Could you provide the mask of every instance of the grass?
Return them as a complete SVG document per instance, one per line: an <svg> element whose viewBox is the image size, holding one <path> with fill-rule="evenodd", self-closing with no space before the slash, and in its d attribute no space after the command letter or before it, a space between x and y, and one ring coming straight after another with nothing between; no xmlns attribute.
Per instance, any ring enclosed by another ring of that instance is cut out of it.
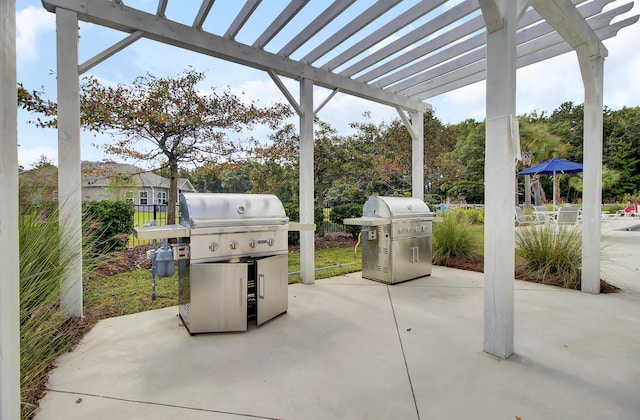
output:
<svg viewBox="0 0 640 420"><path fill-rule="evenodd" d="M571 289L579 289L581 280L582 244L581 231L570 227L561 227L558 231L549 225L518 228L516 232L517 255L527 269L522 278L546 284L552 284Z"/></svg>
<svg viewBox="0 0 640 420"><path fill-rule="evenodd" d="M478 251L482 243L478 237L477 230L472 230L470 221L467 216L459 212L451 212L444 215L442 221L434 224L433 229L433 260L434 264L443 265L448 265L453 259L471 259L478 256Z"/></svg>
<svg viewBox="0 0 640 420"><path fill-rule="evenodd" d="M156 288L156 300L151 301L151 275L148 269L138 269L133 271L118 274L106 277L97 277L86 279L84 286L84 305L85 317L92 320L96 320L178 305L178 278L176 273L172 278L157 279ZM315 253L315 268L344 264L356 263L342 267L342 273L347 273L361 271L361 247L357 251L357 257L354 262L354 248L339 248L317 249ZM288 272L299 271L300 252L289 252ZM316 279L338 276L341 272L339 267L324 270L316 271ZM289 275L289 284L301 282L299 274Z"/></svg>
<svg viewBox="0 0 640 420"><path fill-rule="evenodd" d="M57 213L54 209L50 214L33 211L20 213L19 222L20 260L20 360L21 418L31 418L37 407L38 401L54 361L59 355L73 347L84 326L81 321L67 320L60 310L61 281L74 256L69 250L69 239L59 231ZM88 250L91 246L90 241L85 241L84 271L92 270L92 254Z"/></svg>

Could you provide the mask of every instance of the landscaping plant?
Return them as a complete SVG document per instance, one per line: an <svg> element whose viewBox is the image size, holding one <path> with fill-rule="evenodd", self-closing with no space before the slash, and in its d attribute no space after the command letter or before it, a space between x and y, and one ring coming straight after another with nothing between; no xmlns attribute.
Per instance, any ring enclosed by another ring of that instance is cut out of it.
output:
<svg viewBox="0 0 640 420"><path fill-rule="evenodd" d="M433 251L433 263L437 265L448 265L454 259L468 259L475 255L478 244L475 236L471 230L468 217L463 212L448 212L444 214L442 221L433 223L432 249Z"/></svg>
<svg viewBox="0 0 640 420"><path fill-rule="evenodd" d="M569 227L561 227L557 229L550 225L521 227L516 232L516 240L517 254L528 270L522 276L527 280L579 290L581 281L582 241L580 230Z"/></svg>

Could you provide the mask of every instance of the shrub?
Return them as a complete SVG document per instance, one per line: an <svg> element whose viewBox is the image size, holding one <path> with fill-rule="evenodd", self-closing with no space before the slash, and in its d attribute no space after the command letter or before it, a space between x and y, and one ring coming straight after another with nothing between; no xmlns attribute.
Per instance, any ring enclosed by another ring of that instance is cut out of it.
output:
<svg viewBox="0 0 640 420"><path fill-rule="evenodd" d="M432 245L433 249L433 264L446 265L453 259L463 259L470 258L478 245L473 234L469 228L470 224L467 216L462 212L446 212L442 221L433 223L433 241Z"/></svg>
<svg viewBox="0 0 640 420"><path fill-rule="evenodd" d="M363 206L360 204L350 203L352 204L343 204L335 206L331 210L330 216L330 220L338 224L343 224L343 220L347 218L353 218L362 216ZM361 230L360 226L349 225L345 225L345 231L351 234L354 238L357 237Z"/></svg>
<svg viewBox="0 0 640 420"><path fill-rule="evenodd" d="M570 227L562 227L556 231L552 225L521 227L516 232L516 240L517 254L521 259L528 270L523 276L528 280L561 286L566 288L579 289L581 281L582 243L581 232Z"/></svg>
<svg viewBox="0 0 640 420"><path fill-rule="evenodd" d="M135 209L132 203L126 200L108 201L93 201L85 202L85 215L94 221L89 227L90 235L98 239L95 245L96 251L100 253L107 253L111 251L123 249L127 246L129 237L133 230Z"/></svg>
<svg viewBox="0 0 640 420"><path fill-rule="evenodd" d="M300 221L299 209L299 205L294 203L282 203L286 214L290 221ZM316 226L316 233L320 230L323 224L324 220L324 209L319 206L314 206L314 222ZM288 234L288 244L298 244L300 239L300 234L296 231L290 231Z"/></svg>

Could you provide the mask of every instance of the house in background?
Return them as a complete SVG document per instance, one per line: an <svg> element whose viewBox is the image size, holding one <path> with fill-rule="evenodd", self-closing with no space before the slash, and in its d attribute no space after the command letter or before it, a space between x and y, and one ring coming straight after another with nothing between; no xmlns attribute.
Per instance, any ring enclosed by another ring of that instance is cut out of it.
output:
<svg viewBox="0 0 640 420"><path fill-rule="evenodd" d="M145 172L141 169L129 164L125 164L109 162L94 162L82 161L82 199L92 201L126 199L130 201L135 205L166 205L168 201L169 188L170 180L151 172ZM182 192L197 192L188 179L178 178L178 195Z"/></svg>

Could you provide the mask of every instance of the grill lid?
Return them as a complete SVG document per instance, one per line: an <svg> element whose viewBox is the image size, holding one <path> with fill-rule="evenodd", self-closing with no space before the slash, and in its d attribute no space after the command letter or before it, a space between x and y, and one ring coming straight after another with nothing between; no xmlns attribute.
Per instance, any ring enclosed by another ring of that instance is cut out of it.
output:
<svg viewBox="0 0 640 420"><path fill-rule="evenodd" d="M408 197L371 196L365 203L363 209L363 217L377 217L391 219L408 218L429 217L433 215L428 206L421 200L416 198Z"/></svg>
<svg viewBox="0 0 640 420"><path fill-rule="evenodd" d="M209 193L181 193L180 198L180 224L192 228L190 229L217 227L234 226L280 225L286 225L288 221L283 205L275 195L259 194L231 194Z"/></svg>

